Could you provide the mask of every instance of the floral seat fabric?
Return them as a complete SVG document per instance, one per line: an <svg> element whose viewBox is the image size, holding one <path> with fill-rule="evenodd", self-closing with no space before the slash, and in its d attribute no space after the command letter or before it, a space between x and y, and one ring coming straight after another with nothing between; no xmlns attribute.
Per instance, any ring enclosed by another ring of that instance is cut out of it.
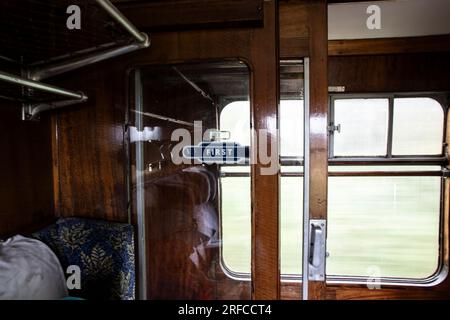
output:
<svg viewBox="0 0 450 320"><path fill-rule="evenodd" d="M118 300L130 300L135 298L135 268L133 227L128 224L117 223L87 219L75 218L63 218L48 227L33 234L33 236L48 245L55 253L59 259L65 272L70 265L77 265L81 271L81 289L74 289L69 291L70 295L87 299Z"/></svg>

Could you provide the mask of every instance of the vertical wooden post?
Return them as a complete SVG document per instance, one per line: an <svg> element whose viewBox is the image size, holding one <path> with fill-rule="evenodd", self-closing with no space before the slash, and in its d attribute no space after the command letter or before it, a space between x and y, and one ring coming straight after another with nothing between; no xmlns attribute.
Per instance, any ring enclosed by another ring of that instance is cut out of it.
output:
<svg viewBox="0 0 450 320"><path fill-rule="evenodd" d="M251 52L252 64L258 67L253 70L253 95L253 132L256 137L261 130L267 130L267 151L272 153L272 158L277 162L272 164L276 166L275 174L265 174L261 169L270 166L261 163L259 158L257 163L252 166L252 202L253 206L252 233L252 273L253 299L278 299L280 294L279 239L279 190L278 163L279 159L278 152L278 122L279 85L278 68L279 63L278 42L278 5L276 0L264 1L264 32L259 32L254 35L257 45L252 47ZM253 144L254 149L259 147Z"/></svg>
<svg viewBox="0 0 450 320"><path fill-rule="evenodd" d="M60 186L59 163L59 152L58 129L58 113L56 113L51 115L51 132L52 136L51 140L52 152L52 163L53 185L53 190L54 212L56 217L61 217L60 198Z"/></svg>
<svg viewBox="0 0 450 320"><path fill-rule="evenodd" d="M323 0L316 0L309 3L309 25L310 29L309 36L310 62L310 116L309 120L310 132L310 180L309 189L310 219L327 219L327 188L328 166L328 79L327 75L328 69L328 51L327 5L327 1ZM309 299L325 299L326 295L326 283L322 282L310 281L308 291Z"/></svg>

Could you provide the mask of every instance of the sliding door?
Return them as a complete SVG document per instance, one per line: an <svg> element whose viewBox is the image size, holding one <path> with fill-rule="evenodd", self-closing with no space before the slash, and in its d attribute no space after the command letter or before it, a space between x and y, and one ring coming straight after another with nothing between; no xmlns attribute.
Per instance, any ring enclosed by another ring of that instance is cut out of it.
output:
<svg viewBox="0 0 450 320"><path fill-rule="evenodd" d="M251 202L250 151L251 144L249 86L249 70L245 63L237 61L228 61L167 65L139 68L133 73L135 95L134 108L130 109L133 120L130 129L133 205L137 216L139 257L141 296L150 299L251 299Z"/></svg>

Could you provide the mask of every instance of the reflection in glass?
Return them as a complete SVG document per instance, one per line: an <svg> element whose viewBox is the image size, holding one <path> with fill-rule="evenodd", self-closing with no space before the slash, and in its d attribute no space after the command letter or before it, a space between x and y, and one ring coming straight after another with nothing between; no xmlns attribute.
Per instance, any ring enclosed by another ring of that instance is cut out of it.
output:
<svg viewBox="0 0 450 320"><path fill-rule="evenodd" d="M134 98L140 103L131 103L130 118L134 120L130 142L131 170L131 186L133 218L138 217L138 228L139 260L146 277L145 291L148 299L251 299L251 283L234 279L222 268L222 240L232 246L234 241L247 248L251 247L251 225L244 220L251 216L251 209L241 203L242 198L250 201L249 183L231 191L228 195L230 221L238 218L239 238L230 238L233 232L223 233L228 227L227 221L221 226L220 212L221 194L219 177L220 165L195 162L185 158L188 162L181 164L173 160L180 155L182 148L175 149L181 140L172 140L173 132L182 132L191 141L182 141L188 145L199 144L198 138L208 144L210 135L203 135L209 128L217 132L220 120L217 116L227 100L248 101L249 90L249 71L246 65L238 61L228 61L194 64L184 64L142 67L134 76L135 92L142 92ZM246 108L240 108L238 116L231 119L233 124L244 118L240 133L232 138L249 135L250 127L249 102ZM246 260L245 271L250 272L250 260ZM241 253L237 247L228 247L234 253ZM248 139L238 141L248 146Z"/></svg>

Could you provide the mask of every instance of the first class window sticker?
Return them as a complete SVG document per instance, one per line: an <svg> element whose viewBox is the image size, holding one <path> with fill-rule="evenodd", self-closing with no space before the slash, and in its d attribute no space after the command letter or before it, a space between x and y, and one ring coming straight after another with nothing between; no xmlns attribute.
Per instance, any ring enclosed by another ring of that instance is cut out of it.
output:
<svg viewBox="0 0 450 320"><path fill-rule="evenodd" d="M242 146L238 143L234 142L217 142L213 141L211 142L202 142L197 145L191 146L187 146L183 148L183 157L187 159L194 160L207 164L231 164L244 163L249 157L249 146Z"/></svg>

